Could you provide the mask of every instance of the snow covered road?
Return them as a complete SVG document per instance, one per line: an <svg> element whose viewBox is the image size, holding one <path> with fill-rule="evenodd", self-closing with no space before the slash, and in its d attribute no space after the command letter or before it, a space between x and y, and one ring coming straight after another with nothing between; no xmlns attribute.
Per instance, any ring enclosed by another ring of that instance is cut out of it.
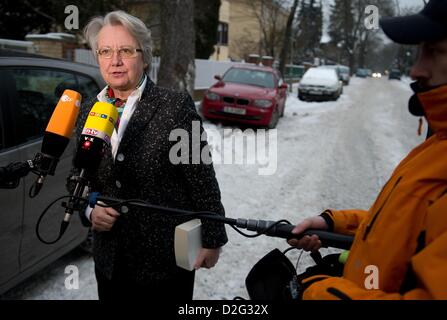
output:
<svg viewBox="0 0 447 320"><path fill-rule="evenodd" d="M410 150L425 138L416 136L418 120L407 112L407 101L411 94L407 83L384 79L365 79L353 78L338 101L334 102L312 103L299 101L294 93L289 95L284 117L280 119L277 129L277 169L274 175L258 175L259 165L216 164L215 168L222 194L222 200L228 217L275 220L286 219L295 223L306 217L318 214L326 208L368 208L395 166ZM229 241L224 248L218 264L211 270L199 270L196 275L195 299L232 299L236 296L247 297L244 281L251 267L263 256L274 248L284 249L289 247L284 240L263 236L255 238L245 238L227 226ZM74 251L4 295L0 299L97 299L92 259L79 251ZM64 270L67 265L76 265L79 269L80 283L78 290L67 290L64 286L65 277ZM231 127L205 122L205 129L222 131ZM299 263L300 271L312 261L305 253ZM300 252L294 250L287 255L295 262ZM225 142L230 141L236 133L222 135ZM224 151L214 145L214 156Z"/></svg>

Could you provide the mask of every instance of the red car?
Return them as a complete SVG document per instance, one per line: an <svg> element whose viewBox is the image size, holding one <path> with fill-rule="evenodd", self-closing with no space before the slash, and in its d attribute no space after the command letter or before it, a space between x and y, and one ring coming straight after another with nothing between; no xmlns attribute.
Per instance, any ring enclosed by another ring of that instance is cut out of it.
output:
<svg viewBox="0 0 447 320"><path fill-rule="evenodd" d="M278 70L268 67L255 66L245 65L232 66L222 77L214 76L219 81L215 84L206 92L202 102L202 113L205 118L235 121L248 124L263 126L270 128L275 128L278 122L279 117L283 117L287 93L287 84L284 83Z"/></svg>

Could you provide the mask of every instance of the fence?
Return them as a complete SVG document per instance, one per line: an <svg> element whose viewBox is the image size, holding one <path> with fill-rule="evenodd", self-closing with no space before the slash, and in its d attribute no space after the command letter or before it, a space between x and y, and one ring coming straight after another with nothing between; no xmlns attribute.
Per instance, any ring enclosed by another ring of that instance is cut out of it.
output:
<svg viewBox="0 0 447 320"><path fill-rule="evenodd" d="M225 62L209 60L197 59L195 61L196 70L195 85L195 90L202 90L208 88L216 82L214 78L215 75L223 75L231 66L237 64L241 64L234 62Z"/></svg>
<svg viewBox="0 0 447 320"><path fill-rule="evenodd" d="M81 49L75 49L75 62L85 63L88 64L98 66L96 59L95 59L91 50Z"/></svg>
<svg viewBox="0 0 447 320"><path fill-rule="evenodd" d="M0 39L0 49L4 49L9 50L24 52L33 53L36 51L33 42L29 41L24 41L5 39Z"/></svg>

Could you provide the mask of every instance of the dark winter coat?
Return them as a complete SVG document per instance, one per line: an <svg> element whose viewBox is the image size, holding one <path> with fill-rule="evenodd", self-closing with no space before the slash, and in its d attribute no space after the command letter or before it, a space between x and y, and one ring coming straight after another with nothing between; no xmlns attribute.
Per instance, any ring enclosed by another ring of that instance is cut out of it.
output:
<svg viewBox="0 0 447 320"><path fill-rule="evenodd" d="M91 190L105 196L123 199L141 199L156 205L195 211L211 211L224 215L224 209L222 205L219 187L212 164L172 164L169 159L169 150L178 141L168 141L172 129L181 128L187 131L191 138L192 122L201 120L196 111L194 103L189 94L176 92L156 86L149 80L127 127L116 154L116 160L114 160L109 146L97 172L91 179ZM118 257L120 263L126 265L132 280L142 284L146 282L167 279L180 270L175 264L174 245L174 231L176 226L192 218L176 217L165 213L160 215L156 211L129 206L129 211L119 217L110 232L94 232L94 255L95 265L106 277L110 278ZM227 241L224 224L202 221L202 247L215 248L223 246ZM77 127L78 138L94 101L81 109ZM87 219L83 218L84 225L88 225ZM201 142L202 149L208 144Z"/></svg>

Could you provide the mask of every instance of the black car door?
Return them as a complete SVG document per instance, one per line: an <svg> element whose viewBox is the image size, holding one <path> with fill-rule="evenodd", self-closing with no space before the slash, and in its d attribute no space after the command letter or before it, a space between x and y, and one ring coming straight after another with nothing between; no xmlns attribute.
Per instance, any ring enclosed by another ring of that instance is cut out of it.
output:
<svg viewBox="0 0 447 320"><path fill-rule="evenodd" d="M19 120L21 124L20 137L21 143L19 147L25 159L32 159L41 150L42 138L48 122L60 97L61 87L77 88L77 79L74 73L67 70L49 68L15 67L12 71L14 75L18 92L19 102L16 107L19 111ZM39 264L43 265L45 259L52 260L51 255L58 256L63 252L67 252L86 238L87 230L81 226L78 219L72 219L69 227L61 240L50 246L39 241L35 231L36 224L41 213L50 203L58 197L67 194L65 187L67 177L68 177L74 150L73 140L66 149L58 163L55 175L47 177L44 185L37 197L30 198L27 193L36 180L36 176L31 174L24 178L25 193L23 215L23 229L20 250L20 259L21 271L34 267ZM60 225L64 215L64 209L59 202L50 208L41 223L39 230L41 237L47 241L52 241L58 236Z"/></svg>
<svg viewBox="0 0 447 320"><path fill-rule="evenodd" d="M5 287L12 277L18 274L20 269L19 258L24 202L24 187L21 183L17 188L11 189L0 189L0 293L2 287ZM17 130L17 124L14 110L17 99L15 83L10 72L0 68L0 166L5 166L13 162L23 161L23 155L14 142L14 138Z"/></svg>

